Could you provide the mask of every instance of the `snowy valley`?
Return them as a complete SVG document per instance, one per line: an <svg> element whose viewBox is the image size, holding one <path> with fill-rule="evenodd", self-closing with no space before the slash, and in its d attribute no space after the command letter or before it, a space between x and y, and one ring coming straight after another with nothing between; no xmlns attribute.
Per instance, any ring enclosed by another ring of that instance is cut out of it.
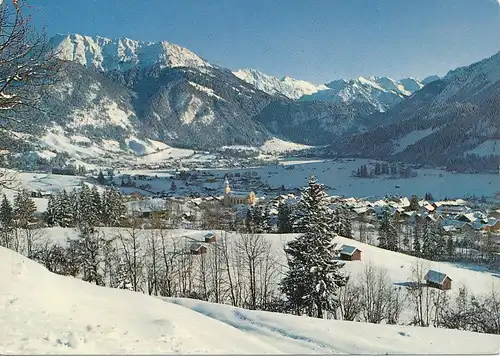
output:
<svg viewBox="0 0 500 356"><path fill-rule="evenodd" d="M327 80L318 83L299 76L314 78L322 61L348 54L351 62L378 62L375 45L404 44L389 38L369 39L376 26L367 27L366 43L353 43L334 55L310 46L316 31L286 17L287 9L269 13L277 24L283 14L298 30L278 47L270 38L249 45L229 36L223 39L200 26L206 45L195 48L197 36L185 31L191 24L215 26L216 18L204 13L201 21L194 13L217 11L217 3L198 4L178 32L169 21L182 19L183 4L169 4L160 23L138 13L165 6L148 4L136 14L120 3L120 9L129 19L121 24L93 19L92 34L46 32L34 37L30 13L38 7L18 0L0 3L0 242L0 354L383 354L387 355L446 354L500 355L500 52L478 62L451 70L421 79L396 69L397 61L405 61L405 72L426 48L385 61L379 74L328 66ZM268 24L259 20L258 29L245 24L254 15L238 4L239 16L220 14L236 32L257 36ZM331 42L336 45L349 37L362 14L359 10L341 31L331 31ZM251 55L238 62L226 50L214 57L212 49L248 45ZM288 65L306 56L309 67L294 78ZM138 39L97 35L107 26L116 27L110 34L135 34ZM140 19L139 28L125 32L117 27L129 26ZM107 14L111 1L100 4L99 15ZM396 32L408 37L409 23ZM190 49L170 42L183 38ZM277 52L295 53L283 61ZM332 23L337 12L327 12ZM318 22L326 32L329 23ZM271 32L277 38L285 33Z"/></svg>

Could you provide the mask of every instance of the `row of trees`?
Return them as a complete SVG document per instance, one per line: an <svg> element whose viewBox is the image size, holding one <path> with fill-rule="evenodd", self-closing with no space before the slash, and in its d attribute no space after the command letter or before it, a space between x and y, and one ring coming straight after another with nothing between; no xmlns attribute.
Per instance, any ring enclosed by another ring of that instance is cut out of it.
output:
<svg viewBox="0 0 500 356"><path fill-rule="evenodd" d="M126 209L119 191L109 188L100 193L94 185L91 189L84 183L79 191L75 189L69 193L65 190L60 191L56 195L52 195L49 199L45 218L48 226L73 227L82 225L89 226L117 226L126 213Z"/></svg>
<svg viewBox="0 0 500 356"><path fill-rule="evenodd" d="M303 217L307 212L304 207L299 204L289 204L286 200L278 202L277 213L274 222L271 212L271 206L268 204L260 204L249 208L245 220L245 228L247 233L271 233L276 232L281 234L292 233L305 233L304 227L301 223ZM334 232L342 236L352 238L353 236L350 213L346 205L341 203L336 203L332 209L329 199L325 199L324 203L328 206L324 213L330 218L332 223L329 227Z"/></svg>
<svg viewBox="0 0 500 356"><path fill-rule="evenodd" d="M407 253L430 260L436 260L451 259L457 257L456 248L461 247L468 249L476 248L482 253L481 257L486 261L491 261L494 255L500 248L496 242L491 232L482 233L477 231L462 234L460 241L454 232L446 231L441 227L439 223L424 217L416 216L412 223L398 220L396 216L391 216L389 211L385 210L381 215L378 225L378 244L380 248Z"/></svg>
<svg viewBox="0 0 500 356"><path fill-rule="evenodd" d="M16 250L19 250L23 240L26 242L26 253L28 257L32 257L33 253L33 243L37 232L37 228L41 227L41 221L35 215L37 208L35 203L26 190L22 190L15 196L13 205L4 193L0 206L0 245Z"/></svg>

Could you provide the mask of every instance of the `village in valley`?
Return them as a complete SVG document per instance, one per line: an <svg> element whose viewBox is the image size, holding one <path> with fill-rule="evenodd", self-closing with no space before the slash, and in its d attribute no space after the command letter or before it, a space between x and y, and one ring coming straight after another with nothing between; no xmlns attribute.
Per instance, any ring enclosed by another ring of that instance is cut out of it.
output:
<svg viewBox="0 0 500 356"><path fill-rule="evenodd" d="M435 199L432 192L405 195L397 194L403 184L418 189L418 175L442 177L443 171L430 170L426 172L418 167L398 166L391 164L350 159L326 162L290 159L252 168L240 168L240 163L231 168L184 168L180 162L177 169L153 169L145 170L100 168L92 170L80 178L66 170L52 170L51 178L57 182L58 177L72 177L82 185L97 186L99 190L112 189L119 191L126 206L127 215L146 221L159 217L168 220L169 228L196 230L221 230L250 232L248 226L252 223L260 224L259 233L278 234L293 233L292 223L282 223L294 214L294 207L300 200L302 185L306 185L309 178L317 174L333 176L324 187L329 194L329 204L332 212L341 211L348 227L341 235L354 240L343 248L359 259L356 241L376 246L382 245L380 236L389 232L380 229L386 220L390 234L394 234L395 243L388 249L430 260L479 265L483 268L500 268L500 215L499 192L492 196L471 196L452 199L443 197ZM342 184L351 186L370 177L373 181L385 181L395 194L351 197L342 194ZM31 190L31 196L37 199L47 199L58 192L36 188ZM201 237L201 244L192 243L192 254L203 253L207 250ZM48 177L43 174L34 175L30 185L36 187ZM425 251L423 235L432 237L436 246ZM486 175L490 185L497 177ZM350 167L356 167L348 177L346 171ZM460 196L460 187L456 188L456 196ZM292 172L301 178L293 180Z"/></svg>
<svg viewBox="0 0 500 356"><path fill-rule="evenodd" d="M342 354L349 355L454 354L491 355L500 353L500 54L491 54L498 41L499 30L498 1L464 1L451 7L430 1L426 5L385 1L304 3L167 1L144 2L54 0L37 3L26 0L0 1L0 355L181 354Z"/></svg>

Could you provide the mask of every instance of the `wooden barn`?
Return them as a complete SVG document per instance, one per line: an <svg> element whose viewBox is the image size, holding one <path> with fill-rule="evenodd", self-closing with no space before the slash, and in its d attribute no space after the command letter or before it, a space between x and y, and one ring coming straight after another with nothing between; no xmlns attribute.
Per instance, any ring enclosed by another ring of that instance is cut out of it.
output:
<svg viewBox="0 0 500 356"><path fill-rule="evenodd" d="M451 284L452 280L448 275L433 270L429 270L425 276L424 278L428 286L431 287L437 288L443 290L447 290L451 289Z"/></svg>
<svg viewBox="0 0 500 356"><path fill-rule="evenodd" d="M216 237L215 233L211 232L208 232L208 233L204 235L204 241L207 243L212 243L216 242Z"/></svg>
<svg viewBox="0 0 500 356"><path fill-rule="evenodd" d="M361 252L363 251L359 250L356 246L343 245L340 254L340 259L348 261L361 260Z"/></svg>
<svg viewBox="0 0 500 356"><path fill-rule="evenodd" d="M207 253L207 247L202 244L202 243L197 242L190 245L190 253L193 255L202 255Z"/></svg>

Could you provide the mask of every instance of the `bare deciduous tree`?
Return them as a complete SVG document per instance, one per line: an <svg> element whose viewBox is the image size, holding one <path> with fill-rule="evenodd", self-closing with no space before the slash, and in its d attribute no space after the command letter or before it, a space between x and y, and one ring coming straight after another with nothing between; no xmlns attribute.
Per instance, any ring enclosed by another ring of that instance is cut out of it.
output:
<svg viewBox="0 0 500 356"><path fill-rule="evenodd" d="M258 295L260 291L257 284L258 280L258 269L263 262L267 252L271 250L271 243L261 235L255 234L241 234L236 244L238 251L240 252L243 259L243 263L247 274L249 283L249 300L248 304L251 309L256 309L257 305Z"/></svg>
<svg viewBox="0 0 500 356"><path fill-rule="evenodd" d="M121 244L121 252L126 264L128 273L133 290L136 291L142 290L143 274L143 270L144 264L142 250L143 248L141 242L142 239L141 232L140 220L135 218L131 218L125 231L125 232L120 231L118 237Z"/></svg>
<svg viewBox="0 0 500 356"><path fill-rule="evenodd" d="M340 308L340 316L342 320L352 321L357 320L362 310L361 288L358 283L357 285L351 277L344 287L340 290L339 294Z"/></svg>
<svg viewBox="0 0 500 356"><path fill-rule="evenodd" d="M1 129L8 128L9 121L18 121L9 113L26 109L30 110L34 109L42 93L42 88L52 83L60 65L56 59L56 55L47 45L45 33L37 31L32 22L32 7L27 8L26 0L18 0L12 3L8 2L0 3L0 109L2 121Z"/></svg>

